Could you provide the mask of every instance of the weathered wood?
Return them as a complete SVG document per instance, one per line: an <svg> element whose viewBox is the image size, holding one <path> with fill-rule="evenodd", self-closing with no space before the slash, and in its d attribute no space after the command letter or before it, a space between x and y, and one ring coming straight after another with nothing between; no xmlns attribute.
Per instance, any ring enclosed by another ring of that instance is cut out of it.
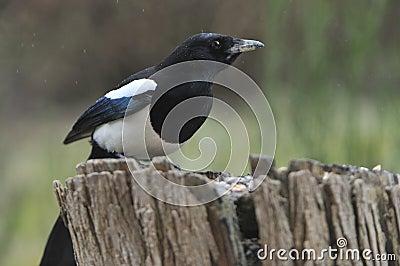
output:
<svg viewBox="0 0 400 266"><path fill-rule="evenodd" d="M147 194L135 181L129 171L127 163L135 170L135 177L141 175L149 177L148 182L152 181L151 176L160 172L154 168L139 169L138 164L133 160L109 160L94 160L78 166L78 175L67 180L67 186L63 187L59 182L55 182L54 186L74 243L75 255L79 265L205 265L209 264L224 265L245 264L245 260L235 213L233 202L229 200L217 201L208 204L190 207L184 207L171 205L158 200ZM190 183L197 184L205 184L207 180L201 175L187 174L173 169L158 161L154 165L168 172L163 173L167 178L175 183L184 185ZM195 195L184 193L171 187L165 187L161 192L166 198L179 197L180 202L192 202L198 199L184 199L184 197L195 197Z"/></svg>
<svg viewBox="0 0 400 266"><path fill-rule="evenodd" d="M155 158L150 166L145 167L132 160L92 160L77 166L77 176L67 179L65 188L58 180L53 183L63 218L71 233L77 262L82 265L315 265L400 265L400 193L399 176L390 172L343 165L325 165L317 161L305 159L292 160L287 167L275 168L273 158L252 155L250 159L254 177L234 177L225 173L213 181L198 173L185 173L176 169L163 158ZM260 261L257 256L266 246L270 249L300 250L315 249L317 258L321 249L336 248L344 254L348 251L371 249L371 256L394 253L397 261L357 260L351 260L343 258L331 259L325 255L324 260L279 260L276 253ZM178 206L156 199L141 188L145 187L156 197L188 206ZM197 187L211 183L199 193ZM219 199L204 204L211 196ZM187 187L178 189L174 183ZM164 179L172 182L162 184Z"/></svg>
<svg viewBox="0 0 400 266"><path fill-rule="evenodd" d="M292 232L290 229L289 219L287 213L282 210L287 210L288 206L288 200L279 195L279 181L268 179L263 182L260 188L255 191L253 196L255 204L255 209L259 230L259 242L267 245L271 248L282 248L288 250L294 246L294 241ZM293 265L292 261L265 260L265 265Z"/></svg>
<svg viewBox="0 0 400 266"><path fill-rule="evenodd" d="M329 247L329 233L322 192L322 188L318 183L317 178L313 176L309 170L301 170L297 172L291 172L289 175L289 218L291 230L293 233L294 246L298 251L304 248L309 249L315 249L318 255L323 248ZM330 265L331 261L318 261L318 265Z"/></svg>
<svg viewBox="0 0 400 266"><path fill-rule="evenodd" d="M329 173L323 181L324 195L324 199L326 203L327 217L327 221L330 227L330 234L332 239L338 239L343 237L347 240L347 244L344 248L344 250L351 249L359 249L357 238L356 223L356 219L352 202L352 196L351 185L343 179L343 177L334 173ZM338 265L363 265L362 261L341 261Z"/></svg>

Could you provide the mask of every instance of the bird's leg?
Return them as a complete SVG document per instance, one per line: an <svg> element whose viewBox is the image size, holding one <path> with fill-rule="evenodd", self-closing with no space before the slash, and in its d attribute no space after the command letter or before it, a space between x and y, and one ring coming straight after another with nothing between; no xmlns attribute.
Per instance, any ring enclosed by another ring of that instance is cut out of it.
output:
<svg viewBox="0 0 400 266"><path fill-rule="evenodd" d="M151 161L150 159L146 160L140 159L142 160L137 160L138 164L139 164L140 168L148 168L150 166L151 162Z"/></svg>
<svg viewBox="0 0 400 266"><path fill-rule="evenodd" d="M200 174L207 176L210 179L216 179L220 177L226 177L231 176L231 174L227 172L224 172L212 170L209 170L205 171L196 171L193 173Z"/></svg>
<svg viewBox="0 0 400 266"><path fill-rule="evenodd" d="M231 176L231 174L227 172L224 172L212 170L209 170L205 171L193 171L193 173L204 175L208 177L210 179L216 179L222 176L224 177ZM188 172L188 170L185 170L181 168L178 164L172 161L170 161L170 164L175 168L180 171L184 171Z"/></svg>
<svg viewBox="0 0 400 266"><path fill-rule="evenodd" d="M226 172L217 171L211 170L207 170L209 171L195 171L192 173L200 174L204 175L211 179L216 179L221 176L230 176L230 173ZM180 171L186 171L180 167L180 165L170 160L170 164L175 168Z"/></svg>
<svg viewBox="0 0 400 266"><path fill-rule="evenodd" d="M209 170L205 171L193 171L193 173L204 175L208 177L210 179L216 179L220 177L226 177L231 176L231 174L227 172L224 172L212 170ZM147 168L151 164L151 160L146 160L140 159L142 160L137 160L138 163L141 168ZM186 170L181 168L180 165L170 160L168 160L171 165L176 169L180 171L181 171L190 172Z"/></svg>
<svg viewBox="0 0 400 266"><path fill-rule="evenodd" d="M182 168L176 163L172 161L170 161L170 164L175 168L180 171L182 171Z"/></svg>
<svg viewBox="0 0 400 266"><path fill-rule="evenodd" d="M126 158L123 154L117 153L115 153L115 156L120 159L125 159Z"/></svg>

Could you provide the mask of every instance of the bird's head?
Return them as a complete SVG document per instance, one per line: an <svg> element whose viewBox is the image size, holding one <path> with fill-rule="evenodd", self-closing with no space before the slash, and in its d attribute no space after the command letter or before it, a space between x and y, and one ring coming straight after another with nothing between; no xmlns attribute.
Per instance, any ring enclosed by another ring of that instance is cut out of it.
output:
<svg viewBox="0 0 400 266"><path fill-rule="evenodd" d="M232 64L239 55L244 52L251 51L264 46L264 44L258 41L235 38L230 36L213 33L202 33L191 36L187 39L172 52L163 62L164 66L187 61L198 60L208 60L215 61L227 64Z"/></svg>

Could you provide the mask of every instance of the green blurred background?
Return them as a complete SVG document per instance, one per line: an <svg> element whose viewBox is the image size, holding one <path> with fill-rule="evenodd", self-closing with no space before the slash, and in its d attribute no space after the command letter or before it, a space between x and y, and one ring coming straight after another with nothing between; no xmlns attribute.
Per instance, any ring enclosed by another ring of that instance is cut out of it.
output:
<svg viewBox="0 0 400 266"><path fill-rule="evenodd" d="M276 157L278 165L286 165L291 158L309 157L328 163L346 163L371 167L381 163L385 169L399 172L400 145L399 108L400 58L400 35L399 28L400 0L358 1L296 1L290 0L268 1L250 0L212 1L208 0L175 2L138 0L134 1L56 1L44 0L18 1L2 0L0 4L0 59L1 101L0 176L1 180L0 201L0 265L37 265L47 237L57 214L56 200L52 192L52 180L73 176L75 164L86 159L89 153L89 145L84 141L64 147L61 142L77 117L86 107L128 75L158 62L189 35L203 31L218 32L246 38L254 38L266 42L266 47L240 58L234 65L248 74L263 88L275 115L277 130L277 142Z"/></svg>

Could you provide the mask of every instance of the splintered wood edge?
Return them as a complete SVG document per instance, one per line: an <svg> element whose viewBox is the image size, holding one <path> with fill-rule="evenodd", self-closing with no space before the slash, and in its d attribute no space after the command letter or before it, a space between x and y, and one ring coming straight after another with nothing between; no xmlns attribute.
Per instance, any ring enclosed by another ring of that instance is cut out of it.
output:
<svg viewBox="0 0 400 266"><path fill-rule="evenodd" d="M67 224L67 219L66 217L67 213L65 209L64 204L66 196L66 189L59 180L54 180L53 183L53 190L56 196L57 201L60 209L60 214L63 220L64 224Z"/></svg>

